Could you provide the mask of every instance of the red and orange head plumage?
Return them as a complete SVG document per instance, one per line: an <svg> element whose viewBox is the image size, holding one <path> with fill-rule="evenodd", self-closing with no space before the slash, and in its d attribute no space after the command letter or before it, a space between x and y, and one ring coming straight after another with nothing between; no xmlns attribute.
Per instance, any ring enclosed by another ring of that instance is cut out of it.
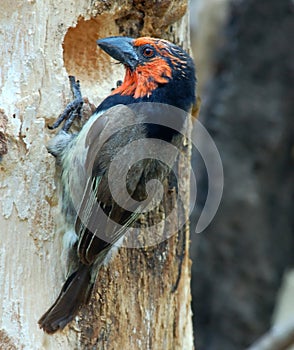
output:
<svg viewBox="0 0 294 350"><path fill-rule="evenodd" d="M185 109L188 103L190 108L195 100L195 71L193 61L189 55L184 50L168 41L161 39L147 37L143 37L135 39L124 37L111 37L97 41L98 45L111 56L125 65L126 69L126 74L122 85L113 91L112 95L128 96L137 101L145 101L169 103Z"/></svg>

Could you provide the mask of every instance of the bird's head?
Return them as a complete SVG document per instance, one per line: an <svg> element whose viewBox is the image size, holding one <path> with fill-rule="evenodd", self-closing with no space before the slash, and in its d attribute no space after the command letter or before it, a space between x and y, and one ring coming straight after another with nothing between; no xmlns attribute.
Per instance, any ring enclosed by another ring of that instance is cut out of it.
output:
<svg viewBox="0 0 294 350"><path fill-rule="evenodd" d="M194 63L190 56L181 48L165 40L161 39L147 37L143 37L135 39L127 37L108 37L97 41L99 47L115 59L125 65L126 72L123 84L113 91L113 95L128 96L135 100L134 102L145 101L167 103L188 111L195 101L195 84L196 84Z"/></svg>

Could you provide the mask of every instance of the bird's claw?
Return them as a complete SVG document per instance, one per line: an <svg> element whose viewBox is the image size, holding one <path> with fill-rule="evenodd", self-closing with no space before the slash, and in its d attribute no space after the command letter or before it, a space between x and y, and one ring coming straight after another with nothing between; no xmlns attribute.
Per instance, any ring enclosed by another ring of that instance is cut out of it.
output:
<svg viewBox="0 0 294 350"><path fill-rule="evenodd" d="M63 112L58 118L53 125L49 126L48 128L52 130L55 129L65 120L65 122L62 128L67 133L76 117L80 118L81 120L81 112L83 104L83 100L82 95L80 89L80 85L79 80L76 81L74 76L69 76L71 90L73 94L74 100L69 103L65 108Z"/></svg>
<svg viewBox="0 0 294 350"><path fill-rule="evenodd" d="M121 81L123 80L118 80L116 83L116 88L112 88L111 91L113 91L117 88L121 86L123 82Z"/></svg>

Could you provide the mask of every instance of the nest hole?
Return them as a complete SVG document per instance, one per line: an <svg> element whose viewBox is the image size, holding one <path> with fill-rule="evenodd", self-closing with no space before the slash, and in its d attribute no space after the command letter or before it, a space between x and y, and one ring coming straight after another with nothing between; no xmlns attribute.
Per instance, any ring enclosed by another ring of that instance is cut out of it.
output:
<svg viewBox="0 0 294 350"><path fill-rule="evenodd" d="M96 105L110 93L112 87L115 87L116 81L123 78L124 71L122 66L119 65L98 47L96 41L101 38L112 36L119 35L119 29L114 19L108 14L98 16L87 20L83 18L79 18L76 26L69 28L64 38L63 45L63 54L64 64L68 75L73 75L80 81L82 94L92 100Z"/></svg>

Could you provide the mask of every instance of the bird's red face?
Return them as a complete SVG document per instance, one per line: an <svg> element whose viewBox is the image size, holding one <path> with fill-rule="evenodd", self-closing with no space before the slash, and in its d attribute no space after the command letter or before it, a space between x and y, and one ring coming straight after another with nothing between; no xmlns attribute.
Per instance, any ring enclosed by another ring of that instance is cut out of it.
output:
<svg viewBox="0 0 294 350"><path fill-rule="evenodd" d="M193 81L195 86L195 75L193 62L189 55L179 47L165 40L147 37L143 37L136 39L125 37L110 37L103 39L97 41L98 45L111 56L125 65L126 69L126 74L122 85L113 91L113 94L127 95L131 96L135 99L144 98L149 98L157 88L167 85L173 81Z"/></svg>

